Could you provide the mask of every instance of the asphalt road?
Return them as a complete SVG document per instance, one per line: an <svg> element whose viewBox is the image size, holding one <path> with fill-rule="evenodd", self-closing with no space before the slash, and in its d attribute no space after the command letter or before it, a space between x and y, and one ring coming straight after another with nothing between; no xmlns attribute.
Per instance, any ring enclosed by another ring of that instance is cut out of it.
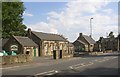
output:
<svg viewBox="0 0 120 77"><path fill-rule="evenodd" d="M51 62L50 61L46 63L38 63L30 64L22 66L9 67L3 68L2 69L2 74L5 75L32 75L36 76L40 75L44 76L42 75L118 75L118 56L111 54L106 54L106 55L90 56L75 57L73 58L61 60L55 60Z"/></svg>

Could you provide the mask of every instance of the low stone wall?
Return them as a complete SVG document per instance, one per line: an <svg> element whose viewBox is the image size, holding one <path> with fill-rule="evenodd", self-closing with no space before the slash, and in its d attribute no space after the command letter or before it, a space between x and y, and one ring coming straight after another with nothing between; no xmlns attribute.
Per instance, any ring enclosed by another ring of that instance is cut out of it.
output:
<svg viewBox="0 0 120 77"><path fill-rule="evenodd" d="M96 55L98 53L96 52L88 52L89 55Z"/></svg>
<svg viewBox="0 0 120 77"><path fill-rule="evenodd" d="M64 55L63 58L68 58L73 57L73 54L69 55Z"/></svg>
<svg viewBox="0 0 120 77"><path fill-rule="evenodd" d="M14 56L10 55L6 56L2 56L2 63L3 65L8 64L20 63L31 62L32 60L32 56L24 54L19 54L21 55L16 55Z"/></svg>
<svg viewBox="0 0 120 77"><path fill-rule="evenodd" d="M111 50L106 50L102 52L106 53L111 53L113 51Z"/></svg>

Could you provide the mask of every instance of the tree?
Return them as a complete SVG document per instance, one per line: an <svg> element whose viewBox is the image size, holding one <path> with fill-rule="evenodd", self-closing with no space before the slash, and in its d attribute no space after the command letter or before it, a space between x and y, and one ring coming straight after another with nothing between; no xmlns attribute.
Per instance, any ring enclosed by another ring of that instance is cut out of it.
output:
<svg viewBox="0 0 120 77"><path fill-rule="evenodd" d="M26 27L22 22L23 20L22 15L23 17L23 13L25 9L25 8L23 4L23 2L3 2L2 5L2 38L7 38L11 36L11 35L22 36L26 35L26 30L25 32Z"/></svg>
<svg viewBox="0 0 120 77"><path fill-rule="evenodd" d="M108 36L110 38L114 38L114 35L112 31L111 31Z"/></svg>
<svg viewBox="0 0 120 77"><path fill-rule="evenodd" d="M0 2L0 38L1 40L2 32L2 2Z"/></svg>

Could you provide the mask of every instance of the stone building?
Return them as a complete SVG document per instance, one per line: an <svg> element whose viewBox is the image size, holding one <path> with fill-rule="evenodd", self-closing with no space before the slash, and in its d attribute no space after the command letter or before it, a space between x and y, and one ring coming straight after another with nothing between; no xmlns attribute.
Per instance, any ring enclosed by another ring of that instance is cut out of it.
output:
<svg viewBox="0 0 120 77"><path fill-rule="evenodd" d="M7 39L3 39L2 42L2 50L4 50L8 52L14 51L18 54L28 54L34 56L38 56L38 48L37 44L35 44L32 40L27 37L19 36L11 36L11 38Z"/></svg>
<svg viewBox="0 0 120 77"><path fill-rule="evenodd" d="M73 54L74 50L74 45L71 43L68 44L69 50L68 49L69 54Z"/></svg>
<svg viewBox="0 0 120 77"><path fill-rule="evenodd" d="M68 47L69 41L61 35L47 33L39 32L31 31L31 29L28 29L28 37L34 41L38 46L39 56L52 56L53 54L53 50L62 51L62 54L66 55L70 53L69 52L68 49L69 51Z"/></svg>
<svg viewBox="0 0 120 77"><path fill-rule="evenodd" d="M81 33L80 32L78 39L77 37L77 41L76 39L73 43L75 47L75 50L82 51L93 51L94 46L95 42L90 36L84 35Z"/></svg>
<svg viewBox="0 0 120 77"><path fill-rule="evenodd" d="M99 51L102 50L100 51L110 50L117 51L118 49L119 42L118 41L118 37L112 38L107 38L99 37L101 38L97 41L94 49ZM119 47L119 49L120 49L120 48Z"/></svg>

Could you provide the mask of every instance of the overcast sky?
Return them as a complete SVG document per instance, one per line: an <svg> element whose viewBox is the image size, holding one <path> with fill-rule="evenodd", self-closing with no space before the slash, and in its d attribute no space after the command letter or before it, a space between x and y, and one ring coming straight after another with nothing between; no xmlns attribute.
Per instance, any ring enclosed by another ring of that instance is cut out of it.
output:
<svg viewBox="0 0 120 77"><path fill-rule="evenodd" d="M115 35L115 37L118 33L118 2L113 2L109 0L73 0L75 1L70 0L72 1L56 2L48 1L44 2L45 1L39 2L41 1L37 2L24 2L26 9L23 16L24 20L23 22L27 27L33 29L31 30L36 31L48 33L61 34L65 36L68 40L72 42L76 40L76 39L79 35L79 33L82 33L86 35L90 35L90 18L93 18L92 23L92 34L93 39L98 40L100 36L106 37L107 34L111 31L113 31ZM22 0L24 1L26 0Z"/></svg>

